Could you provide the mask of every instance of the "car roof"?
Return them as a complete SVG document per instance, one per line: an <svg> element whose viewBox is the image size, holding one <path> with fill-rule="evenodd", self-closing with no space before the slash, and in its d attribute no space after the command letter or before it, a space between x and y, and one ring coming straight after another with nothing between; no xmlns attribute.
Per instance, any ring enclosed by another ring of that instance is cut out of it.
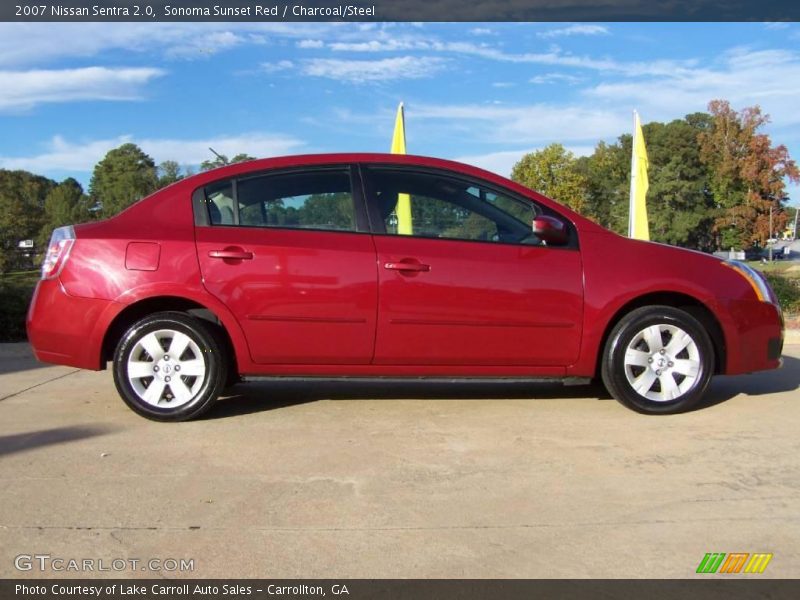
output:
<svg viewBox="0 0 800 600"><path fill-rule="evenodd" d="M474 172L476 176L485 178L497 175L476 167L450 160L419 155L382 153L321 153L315 154L290 155L249 160L219 167L197 175L210 175L212 179L256 171L287 167L311 166L325 164L371 163L423 166L446 169L466 173Z"/></svg>

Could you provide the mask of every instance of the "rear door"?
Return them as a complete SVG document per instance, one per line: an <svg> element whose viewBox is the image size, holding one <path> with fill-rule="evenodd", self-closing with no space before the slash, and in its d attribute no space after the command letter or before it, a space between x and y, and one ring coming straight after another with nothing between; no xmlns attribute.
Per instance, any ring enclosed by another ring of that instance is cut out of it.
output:
<svg viewBox="0 0 800 600"><path fill-rule="evenodd" d="M195 210L208 210L207 224L196 227L197 251L205 287L229 307L243 328L254 362L265 364L367 364L372 360L376 322L377 275L374 245L367 229L362 199L353 183L349 165L274 172L220 181L195 192Z"/></svg>
<svg viewBox="0 0 800 600"><path fill-rule="evenodd" d="M375 364L565 366L576 360L579 351L583 308L582 263L573 226L570 243L562 247L547 246L532 234L531 219L545 209L481 182L439 172L427 172L405 168L371 166L363 168L373 227L384 234L375 236L378 263L379 301Z"/></svg>

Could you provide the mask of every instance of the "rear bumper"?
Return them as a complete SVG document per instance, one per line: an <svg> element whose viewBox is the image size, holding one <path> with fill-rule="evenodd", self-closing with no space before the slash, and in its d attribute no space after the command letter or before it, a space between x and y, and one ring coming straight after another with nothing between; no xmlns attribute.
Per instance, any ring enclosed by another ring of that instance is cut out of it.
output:
<svg viewBox="0 0 800 600"><path fill-rule="evenodd" d="M100 357L103 340L104 328L102 324L107 321L108 312L112 311L116 303L106 300L69 296L59 279L38 281L28 312L26 323L29 342L37 359L44 362L95 370L102 368Z"/></svg>
<svg viewBox="0 0 800 600"><path fill-rule="evenodd" d="M727 362L725 372L731 375L780 368L784 337L784 321L779 307L765 302L741 301L730 301L725 308L728 315L728 322L724 324L726 343Z"/></svg>

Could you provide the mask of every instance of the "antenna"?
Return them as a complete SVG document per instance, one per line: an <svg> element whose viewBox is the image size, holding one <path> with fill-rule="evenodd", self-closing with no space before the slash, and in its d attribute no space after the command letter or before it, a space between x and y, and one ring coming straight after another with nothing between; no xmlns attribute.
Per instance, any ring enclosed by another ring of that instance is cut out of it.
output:
<svg viewBox="0 0 800 600"><path fill-rule="evenodd" d="M207 148L225 165L229 164L228 163L228 160L226 156L220 154L217 152L211 147Z"/></svg>

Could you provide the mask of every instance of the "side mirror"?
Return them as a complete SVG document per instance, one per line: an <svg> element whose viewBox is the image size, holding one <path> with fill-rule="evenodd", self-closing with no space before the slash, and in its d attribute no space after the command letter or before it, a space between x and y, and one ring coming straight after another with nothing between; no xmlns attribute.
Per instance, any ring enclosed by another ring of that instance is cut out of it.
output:
<svg viewBox="0 0 800 600"><path fill-rule="evenodd" d="M545 215L537 216L533 221L532 226L533 233L548 244L557 245L563 245L567 243L569 239L567 227L562 221L554 217Z"/></svg>

